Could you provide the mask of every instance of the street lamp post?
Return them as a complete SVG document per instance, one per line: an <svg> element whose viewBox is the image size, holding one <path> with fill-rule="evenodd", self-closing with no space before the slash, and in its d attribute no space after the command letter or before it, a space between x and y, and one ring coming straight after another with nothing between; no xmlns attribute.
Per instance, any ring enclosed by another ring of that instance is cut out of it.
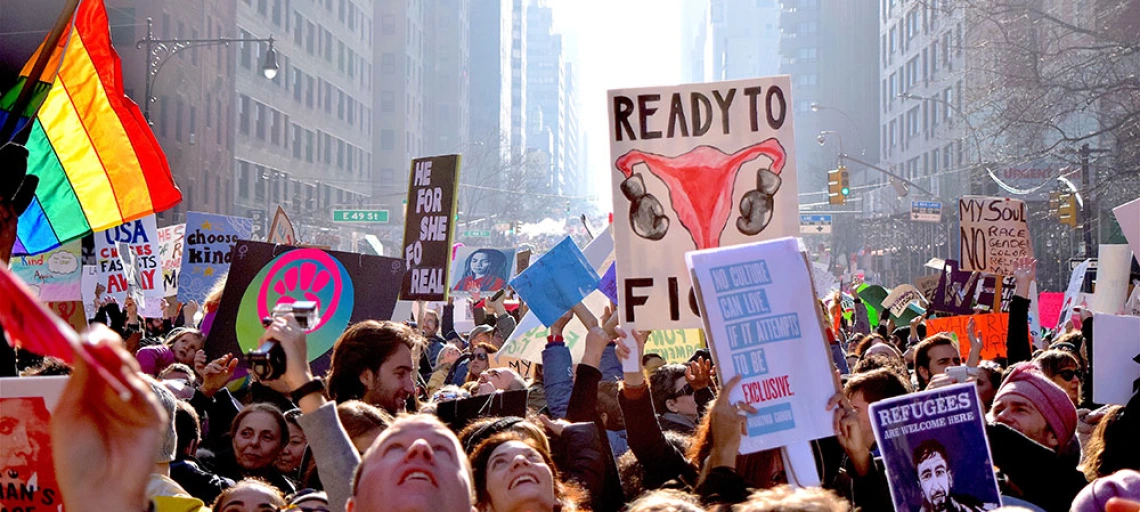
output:
<svg viewBox="0 0 1140 512"><path fill-rule="evenodd" d="M158 39L154 37L152 25L152 18L148 17L146 21L147 25L147 37L136 42L136 48L141 49L145 48L147 59L147 65L145 87L144 117L151 123L150 108L155 99L153 90L156 78L170 58L186 49L217 45L228 45L232 43L268 43L268 48L265 54L262 65L262 73L267 79L272 80L276 77L279 69L273 37L261 39L226 38L204 39Z"/></svg>

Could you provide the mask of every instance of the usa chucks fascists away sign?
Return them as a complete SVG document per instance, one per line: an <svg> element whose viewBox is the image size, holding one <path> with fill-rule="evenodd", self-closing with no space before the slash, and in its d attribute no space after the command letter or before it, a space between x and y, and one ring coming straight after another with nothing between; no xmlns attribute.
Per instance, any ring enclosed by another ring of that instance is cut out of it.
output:
<svg viewBox="0 0 1140 512"><path fill-rule="evenodd" d="M736 375L742 376L741 384L731 391L731 402L745 401L757 411L747 415L746 436L742 440L740 453L745 454L812 440L833 435L832 416L826 409L827 400L837 391L831 373L832 365L807 262L796 239L785 238L732 247L689 252L685 256L692 273L710 347L720 379L726 382Z"/></svg>
<svg viewBox="0 0 1140 512"><path fill-rule="evenodd" d="M416 159L412 161L408 195L403 247L403 255L408 269L400 290L401 300L441 301L446 299L449 282L448 273L451 262L451 245L457 201L456 189L459 181L460 155L446 155Z"/></svg>
<svg viewBox="0 0 1140 512"><path fill-rule="evenodd" d="M788 75L737 81L609 91L611 156L614 196L617 291L623 325L639 329L697 328L702 325L683 256L686 252L796 235L800 227L796 191L791 89Z"/></svg>

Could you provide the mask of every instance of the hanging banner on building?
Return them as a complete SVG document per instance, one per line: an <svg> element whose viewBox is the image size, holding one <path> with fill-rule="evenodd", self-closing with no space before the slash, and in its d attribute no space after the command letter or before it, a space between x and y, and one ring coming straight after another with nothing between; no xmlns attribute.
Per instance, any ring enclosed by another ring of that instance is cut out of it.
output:
<svg viewBox="0 0 1140 512"><path fill-rule="evenodd" d="M701 323L683 253L799 234L790 76L778 76L747 80L636 89L611 90L608 94L614 209L614 236L617 249L617 287L623 326L636 329L700 328Z"/></svg>
<svg viewBox="0 0 1140 512"><path fill-rule="evenodd" d="M50 251L32 256L24 255L11 257L10 270L20 277L37 296L43 302L81 300L82 246L80 239Z"/></svg>
<svg viewBox="0 0 1140 512"><path fill-rule="evenodd" d="M50 422L51 414L63 391L69 376L44 376L32 378L9 377L0 379L0 425L4 425L3 457L0 457L0 485L5 490L0 497L0 508L7 511L63 510L62 494L56 478L53 460Z"/></svg>
<svg viewBox="0 0 1140 512"><path fill-rule="evenodd" d="M188 212L185 229L184 246L179 275L178 300L182 302L196 301L202 304L217 281L229 271L233 255L232 251L237 241L250 239L253 223L252 219L196 212Z"/></svg>
<svg viewBox="0 0 1140 512"><path fill-rule="evenodd" d="M1027 220L1027 210L1024 202L1016 199L978 196L963 196L959 202L961 253L960 262L964 270L971 270L1003 276L1012 276L1015 264L1020 259L1034 256Z"/></svg>
<svg viewBox="0 0 1140 512"><path fill-rule="evenodd" d="M730 394L733 404L744 400L758 411L747 415L746 436L742 439L740 453L745 454L834 435L831 415L822 407L836 392L831 373L832 363L805 255L800 251L797 238L785 238L733 247L695 251L685 254L692 273L710 347L720 379L726 382L738 374L743 378Z"/></svg>
<svg viewBox="0 0 1140 512"><path fill-rule="evenodd" d="M258 341L265 329L260 319L270 316L275 306L300 301L317 302L318 316L306 331L308 356L315 373L320 374L327 368L329 353L335 341L349 325L364 320L388 320L393 314L405 263L400 259L307 248L291 247L241 240L236 243L222 299L213 325L234 326L226 329L210 329L206 346L207 356L212 359L228 353L234 354L245 353L258 346Z"/></svg>
<svg viewBox="0 0 1140 512"><path fill-rule="evenodd" d="M416 159L412 161L408 193L402 256L408 269L400 290L400 299L434 301L445 300L448 292L452 242L458 197L457 190L461 157L457 154ZM512 277L508 273L504 279Z"/></svg>
<svg viewBox="0 0 1140 512"><path fill-rule="evenodd" d="M184 240L185 224L178 224L158 229L158 249L162 267L165 296L169 297L178 295L178 278L182 259Z"/></svg>
<svg viewBox="0 0 1140 512"><path fill-rule="evenodd" d="M883 457L895 511L952 510L992 510L1002 506L983 420L983 415L975 384L971 382L883 400L871 405L869 414L877 443Z"/></svg>
<svg viewBox="0 0 1140 512"><path fill-rule="evenodd" d="M139 315L149 318L162 318L161 301L165 293L157 244L158 240L157 230L154 214L94 235L96 261L99 279L98 283L104 287L105 293L114 297L122 307L128 295L129 283L124 274L118 248L118 243L124 243L133 248L138 256L139 281L146 299L146 307L139 306Z"/></svg>
<svg viewBox="0 0 1140 512"><path fill-rule="evenodd" d="M270 228L267 242L275 244L292 245L297 245L298 242L293 225L291 221L282 207L278 205Z"/></svg>

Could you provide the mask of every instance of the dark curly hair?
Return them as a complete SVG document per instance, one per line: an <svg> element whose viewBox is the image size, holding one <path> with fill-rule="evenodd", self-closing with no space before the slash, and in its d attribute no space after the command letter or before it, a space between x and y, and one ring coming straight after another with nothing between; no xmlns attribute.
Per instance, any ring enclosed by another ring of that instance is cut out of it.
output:
<svg viewBox="0 0 1140 512"><path fill-rule="evenodd" d="M413 329L402 323L387 321L365 320L349 327L335 342L327 376L327 390L329 398L339 403L349 400L361 399L366 391L358 376L366 370L376 371L402 344L413 352L413 361L423 339Z"/></svg>

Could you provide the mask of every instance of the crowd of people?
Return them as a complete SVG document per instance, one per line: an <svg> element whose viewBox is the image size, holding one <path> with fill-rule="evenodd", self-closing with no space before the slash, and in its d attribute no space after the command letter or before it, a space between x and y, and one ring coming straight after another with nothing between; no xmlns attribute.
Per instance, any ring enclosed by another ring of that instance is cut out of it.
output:
<svg viewBox="0 0 1140 512"><path fill-rule="evenodd" d="M625 332L611 308L596 316L581 303L551 326L539 369L526 377L507 367L494 367L495 354L512 333L527 305L507 305L501 297L461 305L474 308L477 326L464 333L455 332L453 301L436 311L422 307L416 319L368 320L351 325L335 342L326 374L317 377L308 364L305 333L291 314L273 318L260 342L278 342L287 357L283 376L267 381L239 378L239 354L206 359L207 330L227 327L201 324L196 305L167 307L163 319L141 319L134 304L103 303L85 338L85 348L131 390L125 397L81 357L71 366L3 346L5 375L71 375L50 422L56 477L66 510L348 511L608 511L795 510L804 511L893 510L888 477L870 424L869 405L886 399L961 382L974 382L985 411L989 446L968 447L991 452L1006 510L1140 511L1140 394L1125 405L1100 406L1091 401L1093 320L1086 310L1035 348L1026 343L1034 260L1018 264L1004 361L981 360L977 339L963 362L955 337L927 330L922 316L903 326L869 324L866 305L855 295L852 322L844 321L839 297L820 303L842 392L818 407L831 411L835 435L812 443L821 486L796 486L779 449L739 455L745 415L754 409L728 399L739 377L721 383L707 348L681 364L644 351L649 332ZM526 411L513 416L475 415L457 425L436 415L446 402L517 391L527 392ZM951 494L948 476L932 483L923 510L981 510ZM576 363L562 335L575 317L586 329L583 355ZM926 450L921 462L935 464L946 458L945 448ZM216 296L201 307L204 312L217 308ZM965 374L945 371L965 366Z"/></svg>

